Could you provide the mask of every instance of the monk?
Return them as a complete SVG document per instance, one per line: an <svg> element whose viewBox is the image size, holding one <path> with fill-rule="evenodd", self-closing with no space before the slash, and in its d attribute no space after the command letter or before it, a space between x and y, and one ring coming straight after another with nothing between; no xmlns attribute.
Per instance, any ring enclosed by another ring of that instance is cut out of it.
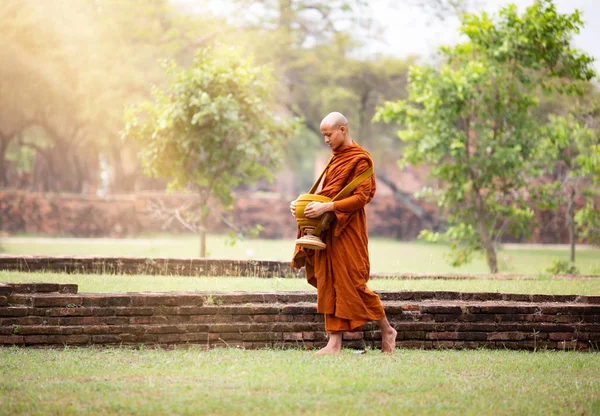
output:
<svg viewBox="0 0 600 416"><path fill-rule="evenodd" d="M373 198L376 188L375 175L371 176L358 185L350 195L334 202L310 202L305 209L305 216L309 218L317 218L329 211L335 213L335 221L320 237L326 245L325 250L312 250L296 246L291 266L298 268L305 267L308 282L317 288L317 311L325 315L325 328L329 336L328 344L316 353L320 355L336 355L341 352L343 331L355 331L370 321L377 321L381 331L383 353L394 353L397 332L387 320L380 298L366 287L370 271L366 217L364 207ZM333 198L350 182L373 165L369 153L353 141L349 132L347 119L340 112L334 112L327 115L319 125L326 144L332 149L332 159L328 166L318 194ZM296 200L290 203L290 211L295 215Z"/></svg>

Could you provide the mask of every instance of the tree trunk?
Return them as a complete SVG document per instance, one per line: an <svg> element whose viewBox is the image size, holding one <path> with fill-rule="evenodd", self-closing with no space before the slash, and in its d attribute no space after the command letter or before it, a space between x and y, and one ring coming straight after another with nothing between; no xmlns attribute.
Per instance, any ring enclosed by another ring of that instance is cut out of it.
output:
<svg viewBox="0 0 600 416"><path fill-rule="evenodd" d="M491 273L498 273L497 256L495 245L489 235L486 222L486 217L481 198L478 189L474 189L473 193L476 213L481 242L484 248L489 269Z"/></svg>
<svg viewBox="0 0 600 416"><path fill-rule="evenodd" d="M574 216L575 188L571 187L569 191L567 213L567 222L569 229L570 255L570 261L573 265L575 262L575 252L576 232Z"/></svg>
<svg viewBox="0 0 600 416"><path fill-rule="evenodd" d="M7 177L5 159L5 155L8 145L8 141L4 137L0 137L0 188L8 187L8 181Z"/></svg>
<svg viewBox="0 0 600 416"><path fill-rule="evenodd" d="M440 227L430 214L423 209L411 195L397 188L394 182L385 175L380 173L377 175L377 179L380 180L390 188L394 194L395 198L399 201L419 219L424 227L432 229L434 231L439 231Z"/></svg>
<svg viewBox="0 0 600 416"><path fill-rule="evenodd" d="M199 254L201 258L207 257L206 256L206 223L207 217L208 216L203 213L202 212L200 219L200 225L198 233L199 234L200 242L200 250Z"/></svg>

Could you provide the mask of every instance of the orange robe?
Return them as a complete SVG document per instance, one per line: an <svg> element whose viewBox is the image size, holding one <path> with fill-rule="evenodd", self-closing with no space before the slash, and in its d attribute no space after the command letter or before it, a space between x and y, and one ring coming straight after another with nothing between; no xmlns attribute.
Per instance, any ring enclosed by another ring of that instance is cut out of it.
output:
<svg viewBox="0 0 600 416"><path fill-rule="evenodd" d="M334 202L335 222L321 236L327 247L323 250L312 250L296 246L292 262L292 267L299 268L305 266L307 281L317 288L317 312L325 314L325 328L328 333L356 330L369 321L382 319L386 316L379 297L366 287L370 272L367 225L364 207L373 197L377 188L374 174L359 185L349 196ZM368 152L357 144L353 143L333 151L333 158L325 174L322 189L318 194L333 198L349 183L356 177L368 169L373 163Z"/></svg>

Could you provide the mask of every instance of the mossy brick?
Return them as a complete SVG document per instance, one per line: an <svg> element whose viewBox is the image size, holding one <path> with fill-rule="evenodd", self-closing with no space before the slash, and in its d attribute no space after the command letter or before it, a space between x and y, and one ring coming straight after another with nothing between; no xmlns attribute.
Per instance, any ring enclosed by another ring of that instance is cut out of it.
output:
<svg viewBox="0 0 600 416"><path fill-rule="evenodd" d="M56 317L79 316L92 316L92 310L89 308L72 307L72 308L66 307L68 308L54 308L50 309L50 313L46 316Z"/></svg>

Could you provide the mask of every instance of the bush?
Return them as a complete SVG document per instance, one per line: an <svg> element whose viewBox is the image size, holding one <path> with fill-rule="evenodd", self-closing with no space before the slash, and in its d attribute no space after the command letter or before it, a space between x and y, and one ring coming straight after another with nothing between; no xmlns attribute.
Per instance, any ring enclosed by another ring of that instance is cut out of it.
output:
<svg viewBox="0 0 600 416"><path fill-rule="evenodd" d="M551 275L568 274L579 274L578 268L573 264L568 261L558 260L554 260L551 266L544 269L544 272Z"/></svg>

